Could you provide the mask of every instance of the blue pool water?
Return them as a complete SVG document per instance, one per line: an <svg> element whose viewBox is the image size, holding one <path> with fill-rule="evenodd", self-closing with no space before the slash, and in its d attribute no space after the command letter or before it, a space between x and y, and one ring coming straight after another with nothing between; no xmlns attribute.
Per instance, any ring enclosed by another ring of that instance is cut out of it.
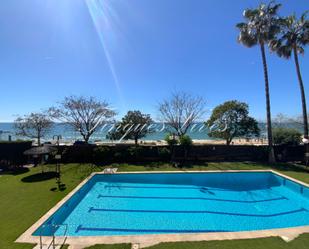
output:
<svg viewBox="0 0 309 249"><path fill-rule="evenodd" d="M309 189L292 181L269 172L254 173L180 173L95 175L74 195L44 223L44 227L39 228L33 235L41 234L48 236L54 233L59 236L63 235L65 227L61 226L57 229L52 229L51 224L68 224L68 236L91 236L147 234L241 231L281 228L309 225Z"/></svg>

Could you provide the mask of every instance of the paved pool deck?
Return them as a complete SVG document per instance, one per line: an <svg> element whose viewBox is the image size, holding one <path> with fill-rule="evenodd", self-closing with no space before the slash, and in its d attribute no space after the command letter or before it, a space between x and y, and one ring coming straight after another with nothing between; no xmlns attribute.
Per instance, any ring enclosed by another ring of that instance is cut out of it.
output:
<svg viewBox="0 0 309 249"><path fill-rule="evenodd" d="M110 236L69 236L65 237L59 236L55 237L56 244L63 244L64 240L69 246L69 249L80 249L97 244L118 244L125 243L138 244L140 248L151 246L163 242L205 241L216 240L250 239L279 236L284 240L288 242L294 239L304 233L309 233L309 226L304 226L300 227L296 227L276 229L238 232L226 232L196 233L164 234L140 235ZM86 183L92 177L97 174L105 174L102 172L95 172L85 179L73 190L52 208L18 238L15 242L20 243L27 243L38 244L41 237L32 235L43 223ZM293 178L289 177L274 170L214 170L212 171L150 171L128 172L119 172L115 174L148 174L171 173L209 173L232 172L270 172L278 175L307 187L309 188L309 185ZM52 236L42 236L42 243L46 245L51 243Z"/></svg>

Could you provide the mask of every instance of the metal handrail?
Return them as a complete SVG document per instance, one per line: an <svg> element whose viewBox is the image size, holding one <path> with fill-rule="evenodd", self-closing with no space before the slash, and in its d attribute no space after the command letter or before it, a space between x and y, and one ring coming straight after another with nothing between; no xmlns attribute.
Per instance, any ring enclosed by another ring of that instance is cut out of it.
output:
<svg viewBox="0 0 309 249"><path fill-rule="evenodd" d="M65 231L63 235L64 239L63 243L62 244L63 246L67 238L68 224L62 224L62 226L65 226Z"/></svg>
<svg viewBox="0 0 309 249"><path fill-rule="evenodd" d="M62 226L65 226L65 230L63 235L64 237L63 245L65 243L67 236L66 236L68 229L68 224L49 224L47 225L42 225L40 231L40 249L43 249L42 234L42 232L44 228L49 226L53 228L54 228L52 238L52 240L48 246L47 249L49 249L52 244L53 248L54 249L55 249L55 233L58 228Z"/></svg>

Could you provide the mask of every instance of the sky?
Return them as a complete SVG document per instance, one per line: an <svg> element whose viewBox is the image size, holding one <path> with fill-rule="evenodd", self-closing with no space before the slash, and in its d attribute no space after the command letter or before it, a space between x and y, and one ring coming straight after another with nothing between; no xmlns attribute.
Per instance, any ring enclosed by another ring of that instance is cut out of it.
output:
<svg viewBox="0 0 309 249"><path fill-rule="evenodd" d="M234 25L242 20L242 13L245 8L255 7L261 2L254 0L83 0L1 0L0 15L0 122L11 121L18 115L45 110L70 95L94 96L100 100L107 100L118 112L119 118L129 110L140 110L156 118L158 104L176 92L185 92L205 98L208 110L225 101L235 99L249 103L251 115L260 120L265 120L265 100L263 72L259 47L248 49L237 43L238 31ZM269 67L271 102L273 117L280 112L293 117L301 113L300 93L293 60L282 59L268 52L267 56ZM309 0L281 0L282 6L279 14L288 15L294 12L299 14L309 9ZM300 61L307 99L309 99L309 48L304 56L300 56Z"/></svg>

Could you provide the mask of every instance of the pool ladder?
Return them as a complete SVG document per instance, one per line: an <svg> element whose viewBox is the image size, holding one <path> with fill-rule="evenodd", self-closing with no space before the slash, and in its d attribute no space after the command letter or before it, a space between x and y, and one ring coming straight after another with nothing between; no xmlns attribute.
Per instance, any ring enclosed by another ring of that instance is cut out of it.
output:
<svg viewBox="0 0 309 249"><path fill-rule="evenodd" d="M64 226L65 228L64 234L63 235L64 239L62 244L61 245L61 246L64 245L67 238L68 225L66 224L47 224L49 225L45 225L41 226L40 233L40 249L43 249L42 232L46 227L51 227L52 231L53 231L52 240L47 247L47 249L51 248L54 249L56 248L55 237L55 233L59 227L60 227Z"/></svg>

